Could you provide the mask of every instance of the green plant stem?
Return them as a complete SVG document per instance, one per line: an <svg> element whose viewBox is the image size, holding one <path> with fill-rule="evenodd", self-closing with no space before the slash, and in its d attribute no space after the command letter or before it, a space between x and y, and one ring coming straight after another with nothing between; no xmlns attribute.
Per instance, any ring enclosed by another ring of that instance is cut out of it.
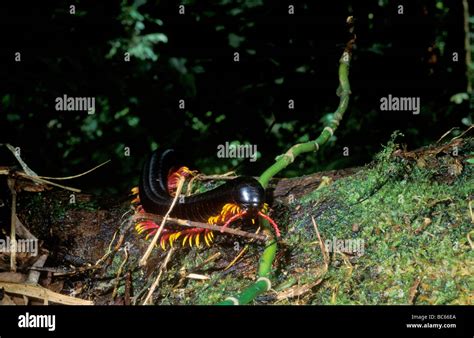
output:
<svg viewBox="0 0 474 338"><path fill-rule="evenodd" d="M277 249L277 241L273 239L267 246L264 251L260 260L260 262L258 272L258 276L261 277L266 277L268 278L270 276L272 263L275 257ZM264 227L265 225L267 229L269 228L268 221L265 221Z"/></svg>
<svg viewBox="0 0 474 338"><path fill-rule="evenodd" d="M339 61L339 86L337 93L340 98L339 104L330 121L325 127L317 139L312 141L307 142L294 145L284 154L276 157L275 163L271 166L260 176L259 180L263 187L267 188L271 179L293 162L298 155L309 152L316 151L329 140L339 125L348 106L349 101L349 97L351 93L349 79L349 68L353 44L355 40L355 38L349 41ZM277 251L277 241L273 239L267 246L264 251L260 260L258 272L259 277L255 283L244 290L237 296L228 298L217 305L242 305L250 303L259 295L267 291L271 288L271 283L269 279L273 262ZM271 228L267 220L263 220L263 226L267 232Z"/></svg>
<svg viewBox="0 0 474 338"><path fill-rule="evenodd" d="M277 174L293 162L298 155L309 152L316 151L329 140L341 121L344 113L347 109L349 101L350 89L349 79L348 79L350 55L346 50L340 60L339 73L339 81L340 83L338 91L340 98L339 106L334 113L332 119L324 129L316 140L306 142L294 145L284 154L277 157L276 162L263 173L260 177L260 183L266 188L270 180Z"/></svg>

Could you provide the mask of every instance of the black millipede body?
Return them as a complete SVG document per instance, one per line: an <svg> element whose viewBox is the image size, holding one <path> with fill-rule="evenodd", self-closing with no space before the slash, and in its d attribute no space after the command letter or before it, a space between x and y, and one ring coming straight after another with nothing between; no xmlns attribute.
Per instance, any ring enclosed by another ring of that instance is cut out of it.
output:
<svg viewBox="0 0 474 338"><path fill-rule="evenodd" d="M252 217L256 217L258 212L264 207L265 192L260 183L255 179L251 177L238 177L216 188L206 192L183 197L179 198L174 207L170 215L172 217L201 222L207 222L209 218L218 214L226 204L233 204L238 206L243 210L247 211L246 215ZM163 215L168 211L172 202L174 197L169 194L168 187L168 178L171 171L181 165L176 152L172 149L153 152L144 165L139 186L139 196L141 205L146 212Z"/></svg>

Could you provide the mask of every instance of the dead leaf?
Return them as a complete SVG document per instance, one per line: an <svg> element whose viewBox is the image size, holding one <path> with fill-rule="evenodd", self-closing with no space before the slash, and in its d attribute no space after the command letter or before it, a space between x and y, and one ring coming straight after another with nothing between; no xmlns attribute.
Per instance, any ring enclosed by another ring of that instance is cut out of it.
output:
<svg viewBox="0 0 474 338"><path fill-rule="evenodd" d="M420 285L421 280L418 276L413 286L410 288L409 293L409 298L408 300L409 304L413 304L415 298L417 294L419 285Z"/></svg>
<svg viewBox="0 0 474 338"><path fill-rule="evenodd" d="M58 292L58 293L63 289L64 285L64 280L60 280L58 281L57 281L48 285L47 288L52 291L54 292Z"/></svg>
<svg viewBox="0 0 474 338"><path fill-rule="evenodd" d="M187 275L186 278L200 280L209 280L210 278L210 277L203 275L192 273L191 273Z"/></svg>
<svg viewBox="0 0 474 338"><path fill-rule="evenodd" d="M13 301L9 295L5 294L4 294L3 298L0 302L0 305L16 305L14 301Z"/></svg>
<svg viewBox="0 0 474 338"><path fill-rule="evenodd" d="M277 300L282 300L284 299L298 297L308 292L313 288L322 282L323 278L321 278L317 280L317 281L303 285L302 286L296 285L285 290L277 294Z"/></svg>
<svg viewBox="0 0 474 338"><path fill-rule="evenodd" d="M0 282L23 283L26 279L26 276L23 274L15 272L0 272Z"/></svg>
<svg viewBox="0 0 474 338"><path fill-rule="evenodd" d="M22 306L27 305L27 299L23 298L25 297L19 296L12 296L11 298L15 305L19 305Z"/></svg>

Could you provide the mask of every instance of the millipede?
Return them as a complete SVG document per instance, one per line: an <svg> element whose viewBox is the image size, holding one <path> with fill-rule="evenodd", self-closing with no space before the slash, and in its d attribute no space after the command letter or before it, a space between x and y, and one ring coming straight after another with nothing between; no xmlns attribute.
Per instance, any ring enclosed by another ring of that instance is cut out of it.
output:
<svg viewBox="0 0 474 338"><path fill-rule="evenodd" d="M259 182L252 177L240 176L208 191L187 196L181 196L170 212L171 217L222 226L222 230L239 219L250 220L254 224L260 217L268 220L275 230L276 236L280 238L280 232L278 226L267 214L269 209L265 201L265 190ZM139 186L132 189L135 198L132 202L136 211L162 215L167 213L175 197L177 184L181 177L187 178L198 173L181 164L176 150L171 149L153 151L144 164L140 179ZM172 247L174 242L181 238L183 247L187 243L191 246L195 244L198 248L203 241L209 246L214 238L214 232L208 229L196 228L177 230L164 227L160 239L161 248L166 249L167 242ZM146 220L136 224L136 230L140 233L146 233L148 237L154 235L159 230L159 225L150 220Z"/></svg>

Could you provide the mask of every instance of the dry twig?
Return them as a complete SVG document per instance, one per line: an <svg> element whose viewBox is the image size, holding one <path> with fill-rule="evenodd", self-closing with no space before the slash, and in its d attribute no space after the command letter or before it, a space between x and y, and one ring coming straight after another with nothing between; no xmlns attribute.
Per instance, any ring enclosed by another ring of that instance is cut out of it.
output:
<svg viewBox="0 0 474 338"><path fill-rule="evenodd" d="M4 289L5 292L24 296L34 298L42 299L42 300L60 304L69 305L91 305L95 304L91 301L81 299L57 293L50 290L37 285L21 284L12 283L0 282L0 289Z"/></svg>
<svg viewBox="0 0 474 338"><path fill-rule="evenodd" d="M184 183L184 177L180 177L177 188L176 193L176 195L173 200L168 211L163 218L160 226L158 230L154 236L151 242L142 258L140 259L139 264L141 266L145 266L149 257L150 256L153 249L155 247L162 232L165 224L181 193L182 188Z"/></svg>
<svg viewBox="0 0 474 338"><path fill-rule="evenodd" d="M168 217L168 221L176 224L181 226L195 228L200 228L212 230L217 232L221 232L248 238L254 239L262 241L265 241L269 238L265 235L259 235L243 231L238 229L228 228L223 229L223 232L221 226L213 225L205 223L186 220L179 219ZM159 222L162 222L163 217L154 214L144 213L139 213L133 216L134 221L139 220L147 219Z"/></svg>
<svg viewBox="0 0 474 338"><path fill-rule="evenodd" d="M151 304L151 299L154 292L159 283L160 280L163 272L166 268L172 254L175 248L171 248L168 253L164 261L161 266L157 277L151 287L143 303L143 305Z"/></svg>

